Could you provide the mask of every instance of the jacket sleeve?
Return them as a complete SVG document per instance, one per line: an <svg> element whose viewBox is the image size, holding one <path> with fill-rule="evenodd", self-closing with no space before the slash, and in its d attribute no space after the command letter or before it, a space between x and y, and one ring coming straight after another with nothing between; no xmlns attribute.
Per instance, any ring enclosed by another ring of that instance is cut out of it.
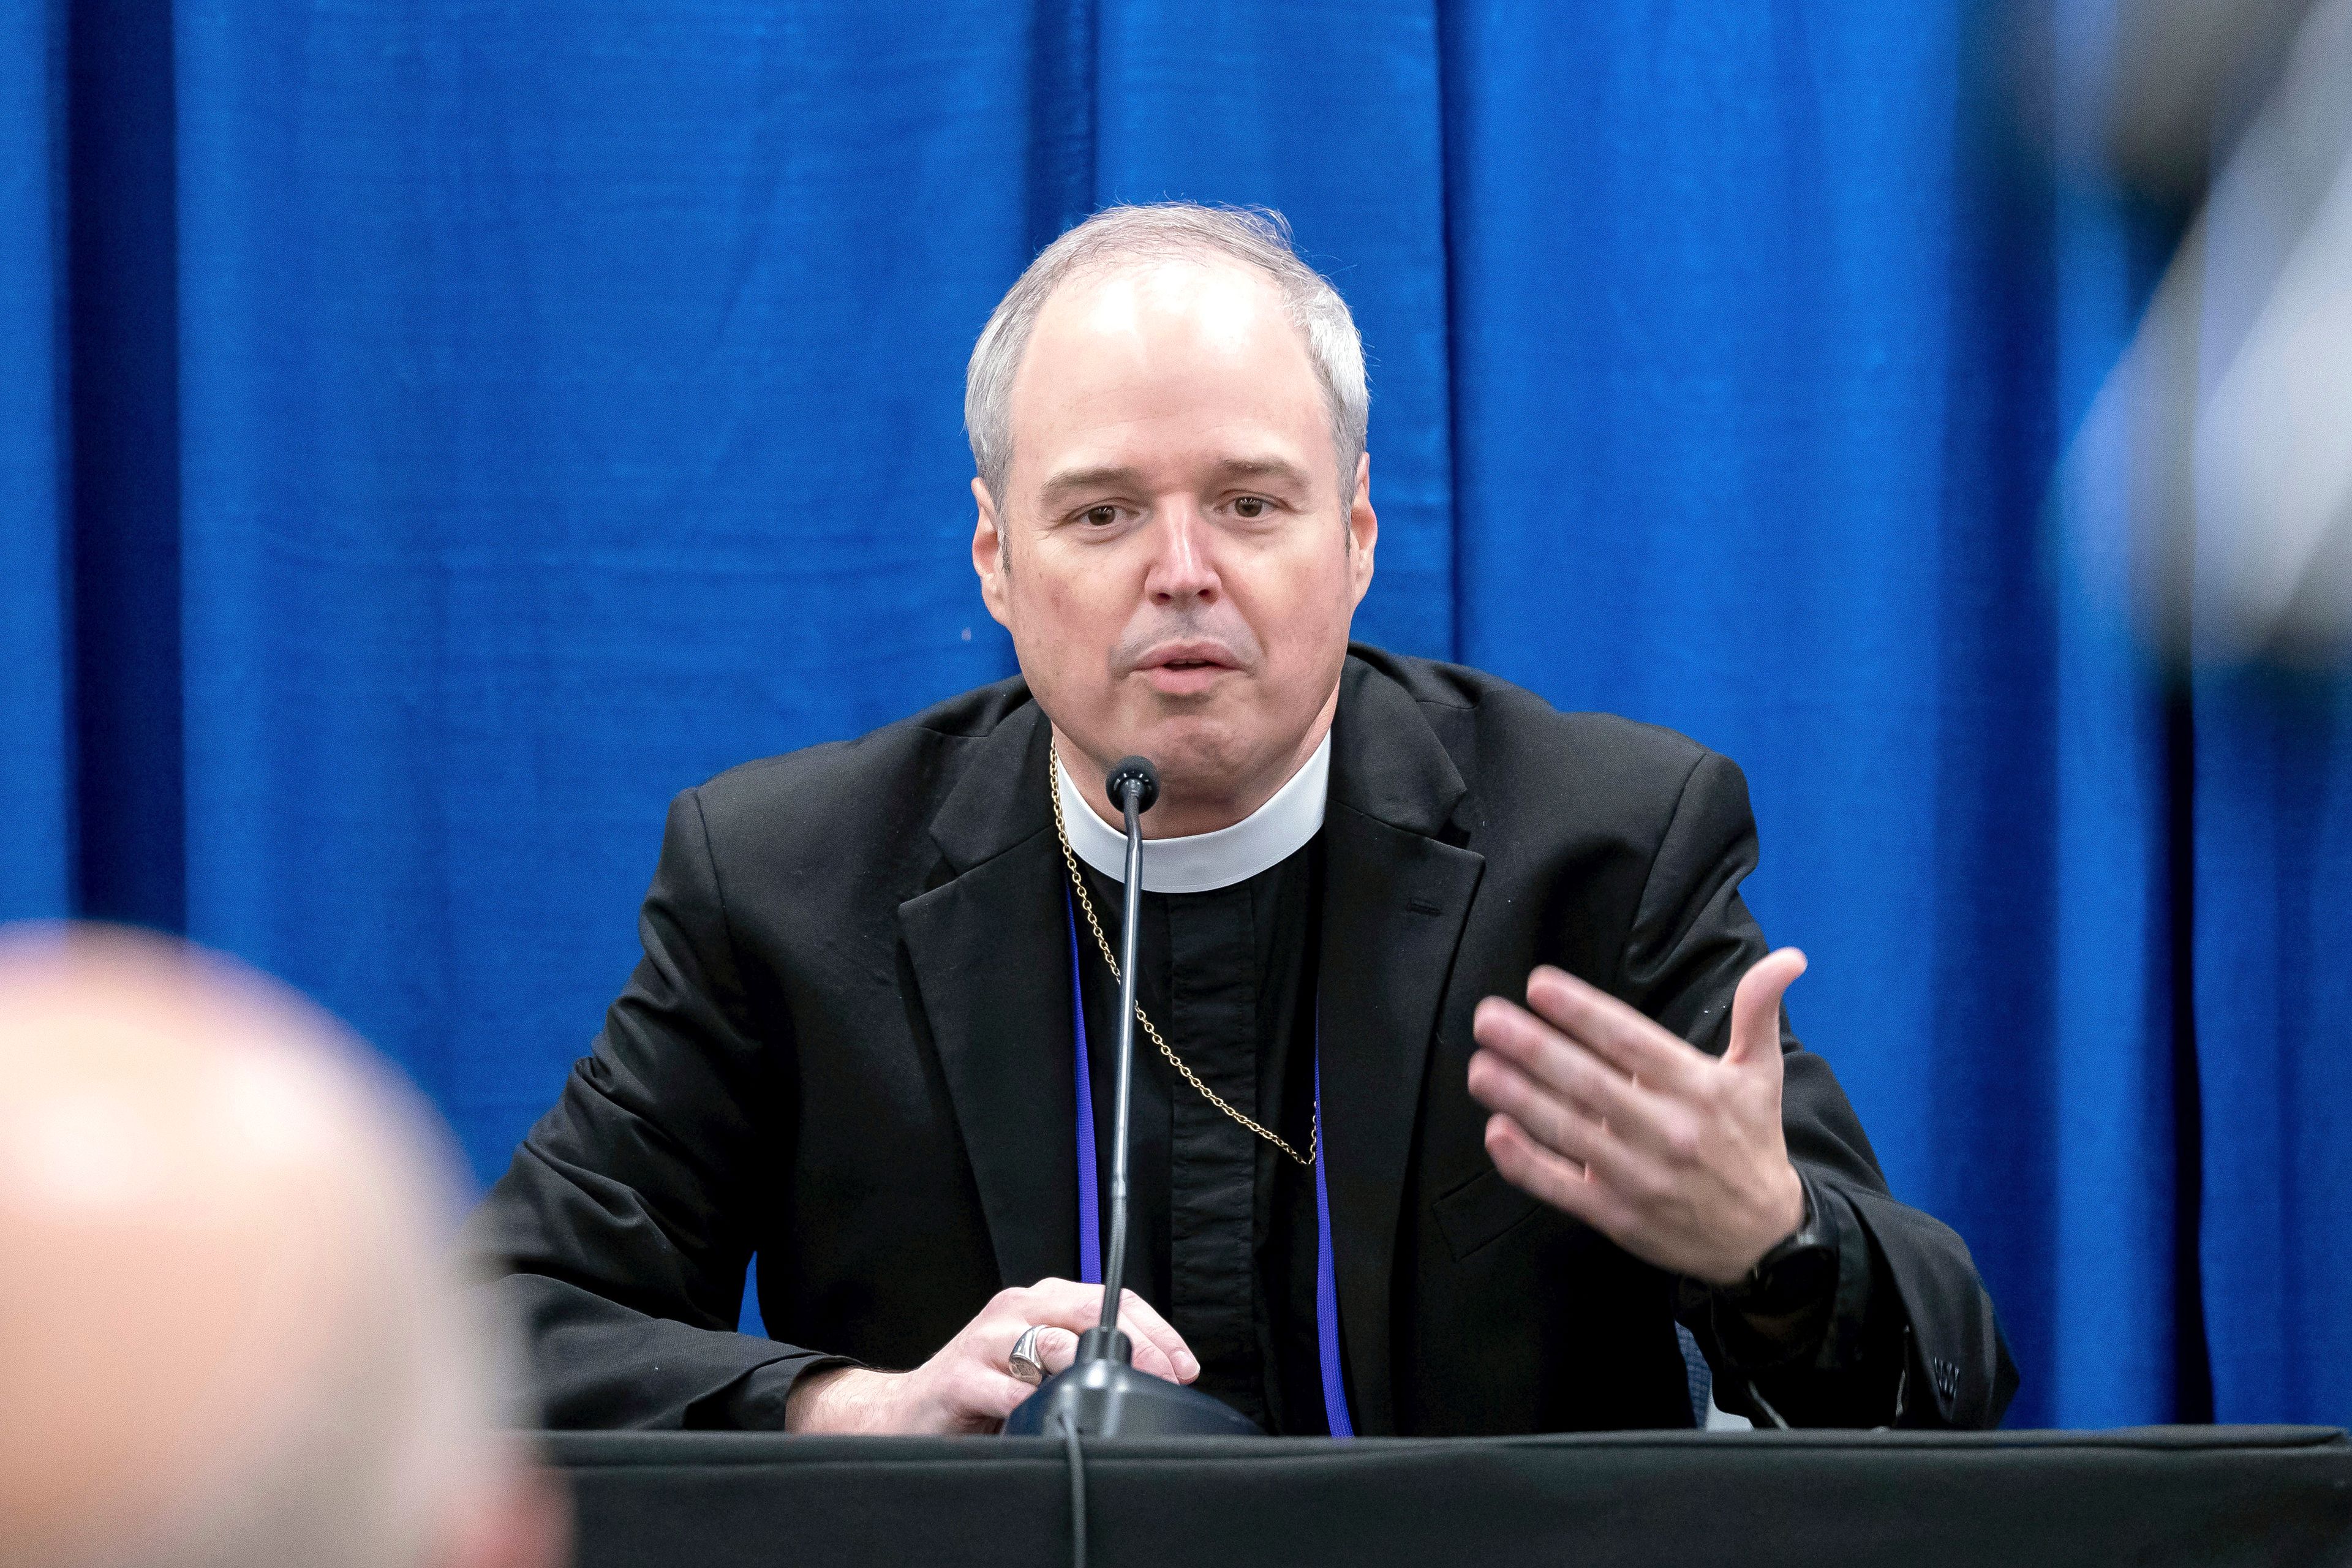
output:
<svg viewBox="0 0 2352 1568"><path fill-rule="evenodd" d="M1681 1316L1696 1336L1717 1376L1718 1405L1768 1425L1757 1394L1791 1426L1992 1427L2016 1390L2017 1373L1967 1247L1951 1228L1893 1198L1860 1122L1823 1058L1803 1048L1782 1012L1783 1127L1790 1154L1822 1196L1840 1252L1839 1286L1820 1320L1797 1342L1769 1354L1741 1342L1738 1322L1720 1323L1706 1289L1685 1284ZM1727 1045L1732 996L1740 977L1769 948L1737 889L1758 862L1758 841L1743 774L1728 760L1705 752L1686 779L1654 861L1625 947L1617 993L1700 1048L1719 1054Z"/></svg>
<svg viewBox="0 0 2352 1568"><path fill-rule="evenodd" d="M576 1063L555 1106L532 1128L468 1226L468 1261L525 1334L545 1423L554 1427L782 1428L791 1385L805 1371L843 1359L735 1332L752 1243L746 1218L765 1171L754 1128L788 1126L777 1055L787 1047L751 1025L699 800L690 790L671 802L660 863L639 919L644 956L586 1058Z"/></svg>

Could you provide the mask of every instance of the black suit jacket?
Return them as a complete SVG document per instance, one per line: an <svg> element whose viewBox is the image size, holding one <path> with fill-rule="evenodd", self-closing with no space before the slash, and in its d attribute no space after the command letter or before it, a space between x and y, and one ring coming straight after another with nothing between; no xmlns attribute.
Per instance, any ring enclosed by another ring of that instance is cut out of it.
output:
<svg viewBox="0 0 2352 1568"><path fill-rule="evenodd" d="M641 925L645 956L595 1043L484 1204L473 1236L528 1330L551 1425L779 1427L793 1379L833 1356L903 1369L929 1357L1001 1288L1077 1272L1071 1014L1060 857L1047 806L1045 719L1015 679L971 692L866 736L741 766L676 798ZM1735 983L1767 947L1736 890L1758 856L1743 777L1729 762L1675 734L1604 715L1566 714L1491 676L1355 647L1343 673L1324 833L1323 1115L1345 1362L1360 1432L1438 1434L1690 1425L1672 1279L1502 1180L1482 1146L1486 1113L1465 1090L1473 1006L1551 962L1623 998L1709 1051L1723 1048ZM1891 1353L1907 1363L1906 1423L1970 1426L1994 1423L2016 1380L1966 1247L1950 1229L1892 1200L1859 1123L1826 1065L1784 1029L1788 1145L1812 1181L1846 1200L1870 1237L1879 1323L1908 1324ZM733 1333L747 1264L754 1254L767 1341Z"/></svg>

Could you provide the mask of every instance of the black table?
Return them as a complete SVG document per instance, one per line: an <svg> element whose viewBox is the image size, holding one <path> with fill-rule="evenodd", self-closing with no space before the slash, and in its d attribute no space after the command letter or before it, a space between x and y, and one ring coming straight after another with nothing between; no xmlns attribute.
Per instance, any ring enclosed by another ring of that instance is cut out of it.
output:
<svg viewBox="0 0 2352 1568"><path fill-rule="evenodd" d="M1084 1455L1091 1568L1403 1562L1484 1568L1490 1564L1693 1565L1977 1564L2352 1564L2352 1443L2340 1429L2305 1427L2164 1427L2084 1433L1639 1433L1473 1440L1234 1440L1088 1443ZM790 1563L1054 1564L1071 1561L1070 1470L1063 1444L1045 1439L858 1439L726 1434L550 1434L544 1443L576 1496L581 1568L732 1568Z"/></svg>

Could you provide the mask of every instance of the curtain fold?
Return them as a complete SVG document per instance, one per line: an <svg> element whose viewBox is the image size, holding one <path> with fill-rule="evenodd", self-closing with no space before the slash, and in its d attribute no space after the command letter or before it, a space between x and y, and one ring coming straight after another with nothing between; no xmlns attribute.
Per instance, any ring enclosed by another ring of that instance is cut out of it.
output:
<svg viewBox="0 0 2352 1568"><path fill-rule="evenodd" d="M67 480L62 471L64 370L61 223L63 39L54 14L46 5L18 4L0 11L0 146L17 150L0 163L0 811L8 826L0 834L0 917L63 917L72 905L66 595Z"/></svg>
<svg viewBox="0 0 2352 1568"><path fill-rule="evenodd" d="M2352 1251L2344 1223L2352 1185L2352 681L2231 669L2198 681L2195 731L2196 1020L2203 1107L2203 1253L2217 1419L2352 1423Z"/></svg>
<svg viewBox="0 0 2352 1568"><path fill-rule="evenodd" d="M381 1045L436 1098L486 1176L549 1100L634 960L633 926L667 795L739 761L858 732L1015 667L971 580L961 374L986 312L1039 246L1100 203L1178 197L1276 206L1349 299L1369 342L1380 569L1358 635L1684 731L1747 768L1765 851L1748 894L1769 935L1812 956L1790 1010L1853 1095L1898 1194L1954 1224L1983 1265L2025 1373L2013 1423L2097 1426L2192 1416L2352 1421L2352 1263L2334 1217L2352 1198L2345 888L2352 872L2352 711L2335 685L2218 672L2179 692L2076 570L2051 473L2162 263L2134 216L2050 180L1984 67L1982 7L1528 6L1487 0L1185 5L1157 0L963 0L933 7L592 0L562 10L367 1L263 16L218 1L18 4L0 16L0 136L37 154L0 167L0 918L82 912L180 928L302 985Z"/></svg>

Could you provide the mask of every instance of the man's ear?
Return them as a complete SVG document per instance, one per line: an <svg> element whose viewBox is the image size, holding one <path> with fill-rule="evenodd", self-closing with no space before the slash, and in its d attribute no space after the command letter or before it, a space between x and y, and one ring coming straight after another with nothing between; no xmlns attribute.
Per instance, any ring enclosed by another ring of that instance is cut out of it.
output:
<svg viewBox="0 0 2352 1568"><path fill-rule="evenodd" d="M1372 580L1376 542L1379 530L1377 517L1370 499L1370 458L1368 452L1360 456L1353 500L1347 517L1353 602L1360 605Z"/></svg>
<svg viewBox="0 0 2352 1568"><path fill-rule="evenodd" d="M983 481L976 476L971 484L978 513L971 548L973 567L980 579L984 604L994 620L1010 629L1008 593L1005 580L1009 573L1009 540L1000 524L995 502Z"/></svg>

